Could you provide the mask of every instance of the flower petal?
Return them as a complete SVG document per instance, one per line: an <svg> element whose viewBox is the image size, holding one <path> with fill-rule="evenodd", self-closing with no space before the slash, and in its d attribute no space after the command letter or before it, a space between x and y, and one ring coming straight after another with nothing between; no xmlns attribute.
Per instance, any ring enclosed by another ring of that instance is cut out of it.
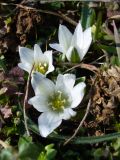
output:
<svg viewBox="0 0 120 160"><path fill-rule="evenodd" d="M78 45L81 49L83 45L83 33L81 24L79 21L78 25L77 25L75 30L73 36L72 40L71 45L75 46Z"/></svg>
<svg viewBox="0 0 120 160"><path fill-rule="evenodd" d="M55 84L50 80L46 78L41 74L37 72L35 72L32 77L31 81L33 89L34 89L35 95L43 94L46 95L46 96L51 94L54 93Z"/></svg>
<svg viewBox="0 0 120 160"><path fill-rule="evenodd" d="M92 41L91 28L92 27L90 27L86 29L83 34L83 54L84 56L87 52L89 48Z"/></svg>
<svg viewBox="0 0 120 160"><path fill-rule="evenodd" d="M82 60L83 59L85 55L83 51L84 50L80 48L80 47L76 45L75 47L79 55L80 59L81 62Z"/></svg>
<svg viewBox="0 0 120 160"><path fill-rule="evenodd" d="M33 64L34 62L34 54L33 50L30 49L25 47L19 47L19 52L20 58L22 63L28 63Z"/></svg>
<svg viewBox="0 0 120 160"><path fill-rule="evenodd" d="M46 137L51 133L52 133L54 129L55 129L61 124L62 120L60 116L56 114L51 112L52 113L48 112L44 112L46 113L42 113L38 119L38 122L40 134L42 137Z"/></svg>
<svg viewBox="0 0 120 160"><path fill-rule="evenodd" d="M66 26L62 25L59 26L58 36L60 45L63 50L64 54L66 53L71 43L72 35L72 33L68 30Z"/></svg>
<svg viewBox="0 0 120 160"><path fill-rule="evenodd" d="M70 108L66 109L65 108L63 115L63 119L66 120L70 119L71 117L76 115L76 112L74 111Z"/></svg>
<svg viewBox="0 0 120 160"><path fill-rule="evenodd" d="M32 68L32 64L26 63L19 63L18 66L22 69L28 72L29 74Z"/></svg>
<svg viewBox="0 0 120 160"><path fill-rule="evenodd" d="M61 46L59 45L61 44L55 43L51 44L49 44L50 47L60 52L63 52L63 50Z"/></svg>
<svg viewBox="0 0 120 160"><path fill-rule="evenodd" d="M64 75L60 74L57 76L56 85L56 89L59 90L63 91L63 93L67 93L68 95L69 91L69 87L67 87L65 82L64 81Z"/></svg>
<svg viewBox="0 0 120 160"><path fill-rule="evenodd" d="M34 106L34 108L40 112L45 112L50 110L50 107L48 106L47 97L44 95L41 95L37 96L32 97L34 98L29 99L28 103Z"/></svg>
<svg viewBox="0 0 120 160"><path fill-rule="evenodd" d="M67 56L68 61L71 61L71 58L72 52L74 48L73 46L70 46L66 53L66 58Z"/></svg>
<svg viewBox="0 0 120 160"><path fill-rule="evenodd" d="M56 88L55 88L57 92L60 91L61 91L64 96L68 98L67 99L71 105L72 100L71 91L69 90L73 87L71 85L69 89L69 86L65 83L67 83L64 79L64 75L59 74L57 78L56 84ZM68 105L67 107L69 107ZM69 82L69 84L70 84L70 83Z"/></svg>
<svg viewBox="0 0 120 160"><path fill-rule="evenodd" d="M45 75L46 75L51 72L54 71L54 66L53 65L49 65L48 70Z"/></svg>
<svg viewBox="0 0 120 160"><path fill-rule="evenodd" d="M71 108L74 108L78 106L82 100L84 95L84 90L86 86L84 82L80 82L82 83L77 84L73 89L71 93L72 94L72 98L73 102L72 103Z"/></svg>
<svg viewBox="0 0 120 160"><path fill-rule="evenodd" d="M35 62L39 62L41 58L42 55L43 57L43 53L39 45L37 44L35 44L34 47L34 60Z"/></svg>
<svg viewBox="0 0 120 160"><path fill-rule="evenodd" d="M76 78L74 74L63 74L65 75L59 74L57 78L56 85L59 86L59 85L63 84L63 81L65 85L68 89L72 90L75 83L75 80ZM60 87L58 87L58 88L59 88Z"/></svg>
<svg viewBox="0 0 120 160"><path fill-rule="evenodd" d="M53 61L52 52L53 51L47 51L45 52L44 53L44 54L47 58L49 62L48 71L45 73L47 74L53 71L54 71Z"/></svg>

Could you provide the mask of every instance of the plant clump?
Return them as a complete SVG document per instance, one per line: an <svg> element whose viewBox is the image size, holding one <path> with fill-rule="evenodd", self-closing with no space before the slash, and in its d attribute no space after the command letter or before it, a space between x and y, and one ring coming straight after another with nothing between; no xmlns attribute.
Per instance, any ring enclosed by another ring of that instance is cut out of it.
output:
<svg viewBox="0 0 120 160"><path fill-rule="evenodd" d="M92 106L91 104L90 114L94 117L94 121L90 122L89 122L88 126L94 127L97 129L99 128L101 134L105 134L103 133L107 131L105 130L114 130L114 128L113 124L119 122L120 111L119 107L120 101L120 68L116 66L113 66L105 70L103 69L99 69L99 70L95 77L91 79L92 83ZM96 129L95 134L99 132ZM104 127L104 132L103 129L103 125Z"/></svg>

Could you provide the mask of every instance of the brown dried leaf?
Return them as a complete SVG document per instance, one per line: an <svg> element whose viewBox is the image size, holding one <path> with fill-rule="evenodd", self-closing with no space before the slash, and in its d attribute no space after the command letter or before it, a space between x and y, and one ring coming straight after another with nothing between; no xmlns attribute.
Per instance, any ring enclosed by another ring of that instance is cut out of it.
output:
<svg viewBox="0 0 120 160"><path fill-rule="evenodd" d="M98 123L98 127L100 123L103 124L107 124L109 125L111 121L115 118L117 110L118 106L119 108L120 96L120 68L115 66L116 67L111 67L111 68L105 71L100 70L99 72L94 79L94 81L92 78L92 83L94 91L93 93L92 100L92 104L91 111L90 111L95 118L96 123Z"/></svg>
<svg viewBox="0 0 120 160"><path fill-rule="evenodd" d="M10 70L9 74L13 76L19 77L23 77L24 75L24 71L17 66L15 67L14 67Z"/></svg>
<svg viewBox="0 0 120 160"><path fill-rule="evenodd" d="M6 107L0 109L0 110L4 117L4 119L8 118L12 116L12 114L11 107L10 109L8 105L4 106Z"/></svg>
<svg viewBox="0 0 120 160"><path fill-rule="evenodd" d="M0 95L4 94L5 92L6 94L7 88L8 87L4 87L0 89Z"/></svg>
<svg viewBox="0 0 120 160"><path fill-rule="evenodd" d="M2 82L2 86L7 88L6 94L9 95L11 95L16 94L14 93L18 91L18 87L16 83L17 82L12 81L8 79L7 78L4 82L3 84Z"/></svg>

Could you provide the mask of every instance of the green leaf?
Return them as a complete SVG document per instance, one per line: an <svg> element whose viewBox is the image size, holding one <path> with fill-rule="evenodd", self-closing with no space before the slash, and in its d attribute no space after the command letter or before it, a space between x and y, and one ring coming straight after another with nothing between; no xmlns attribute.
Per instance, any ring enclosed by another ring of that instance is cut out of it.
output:
<svg viewBox="0 0 120 160"><path fill-rule="evenodd" d="M96 31L93 38L94 40L94 41L99 39L99 35L101 34L101 30L102 20L102 13L103 15L102 11L99 11L98 13L96 25Z"/></svg>
<svg viewBox="0 0 120 160"><path fill-rule="evenodd" d="M114 34L116 46L117 54L120 61L120 39L118 31L115 24L114 20L113 19L113 24Z"/></svg>
<svg viewBox="0 0 120 160"><path fill-rule="evenodd" d="M117 138L120 137L120 133L119 132L117 133L113 133L102 136L97 136L83 137L77 137L72 140L71 141L72 144L91 144L107 141L109 141ZM48 137L53 139L56 140L63 142L69 138L71 137L58 135L54 134L52 134Z"/></svg>
<svg viewBox="0 0 120 160"><path fill-rule="evenodd" d="M76 79L76 82L77 84L81 82L85 82L86 78L87 77L80 77Z"/></svg>
<svg viewBox="0 0 120 160"><path fill-rule="evenodd" d="M95 10L94 9L89 7L88 3L89 5L89 2L87 2L88 4L85 3L83 5L81 12L81 23L83 28L85 29L93 25L95 20L96 15L95 14Z"/></svg>
<svg viewBox="0 0 120 160"><path fill-rule="evenodd" d="M34 132L35 133L39 135L40 135L39 132L38 126L37 126L32 120L28 119L28 128Z"/></svg>
<svg viewBox="0 0 120 160"><path fill-rule="evenodd" d="M49 144L51 145L47 145L45 148L46 152L46 156L47 160L51 160L56 156L57 152L54 148L53 150L54 144Z"/></svg>
<svg viewBox="0 0 120 160"><path fill-rule="evenodd" d="M0 160L14 160L14 156L11 149L3 149L0 154Z"/></svg>
<svg viewBox="0 0 120 160"><path fill-rule="evenodd" d="M112 146L114 149L116 151L120 149L120 138L117 139L117 140L112 143Z"/></svg>
<svg viewBox="0 0 120 160"><path fill-rule="evenodd" d="M62 2L52 2L50 5L51 7L55 9L60 9L63 5L64 7L64 3Z"/></svg>
<svg viewBox="0 0 120 160"><path fill-rule="evenodd" d="M95 160L99 160L101 156L102 157L104 153L104 152L102 148L97 148L99 149L96 149L93 155L94 155Z"/></svg>
<svg viewBox="0 0 120 160"><path fill-rule="evenodd" d="M55 157L57 152L54 148L53 150L54 144L50 144L45 147L45 151L41 152L37 160L54 160Z"/></svg>
<svg viewBox="0 0 120 160"><path fill-rule="evenodd" d="M12 22L12 18L10 17L9 17L4 21L6 25L10 24Z"/></svg>
<svg viewBox="0 0 120 160"><path fill-rule="evenodd" d="M120 137L120 132L115 132L117 133L113 133L101 136L97 136L83 137L76 137L72 140L71 141L72 144L91 144L107 141L109 141L117 138ZM66 142L64 141L70 138L70 136L64 136L52 133L52 135L51 133L48 137L48 139L55 139L53 140L57 141ZM35 125L30 125L29 123L29 128L36 133L39 134L38 128L37 130L35 129L35 130L31 127L34 126L38 126L36 125L32 122L32 124L33 124ZM36 128L38 127L34 127Z"/></svg>
<svg viewBox="0 0 120 160"><path fill-rule="evenodd" d="M118 57L116 56L112 56L110 59L111 64L114 65L120 66L120 61Z"/></svg>
<svg viewBox="0 0 120 160"><path fill-rule="evenodd" d="M115 54L116 52L116 48L114 46L110 46L99 44L98 46L99 48L104 50L108 53L111 54Z"/></svg>
<svg viewBox="0 0 120 160"><path fill-rule="evenodd" d="M21 137L19 140L18 144L19 152L19 156L20 160L27 160L29 157L29 160L37 159L37 158L39 155L42 149L42 146L41 145L39 146L35 144L32 142L32 138L30 137Z"/></svg>

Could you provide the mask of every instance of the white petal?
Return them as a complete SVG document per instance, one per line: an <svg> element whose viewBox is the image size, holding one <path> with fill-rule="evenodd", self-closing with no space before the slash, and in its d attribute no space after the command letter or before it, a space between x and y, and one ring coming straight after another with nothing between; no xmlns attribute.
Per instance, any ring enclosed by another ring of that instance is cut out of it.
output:
<svg viewBox="0 0 120 160"><path fill-rule="evenodd" d="M37 73L39 72L35 72L32 77L31 81L33 89L34 89L35 95L43 94L47 96L48 95L52 94L54 92L55 84L50 80L46 78L44 77L46 76L42 76L44 75Z"/></svg>
<svg viewBox="0 0 120 160"><path fill-rule="evenodd" d="M57 86L60 85L64 83L67 88L71 90L72 90L75 83L75 80L76 78L74 74L63 74L65 75L59 74L57 78L56 86L57 84Z"/></svg>
<svg viewBox="0 0 120 160"><path fill-rule="evenodd" d="M78 25L77 25L75 30L74 33L71 44L71 45L75 46L76 45L78 45L81 49L83 45L83 33L81 24L79 21Z"/></svg>
<svg viewBox="0 0 120 160"><path fill-rule="evenodd" d="M22 69L28 72L29 73L30 73L32 68L32 64L26 63L19 63L18 66Z"/></svg>
<svg viewBox="0 0 120 160"><path fill-rule="evenodd" d="M70 108L64 110L63 119L66 120L70 119L71 117L76 115L76 112L74 111Z"/></svg>
<svg viewBox="0 0 120 160"><path fill-rule="evenodd" d="M19 47L19 52L20 58L22 63L28 63L33 64L34 62L34 54L33 50L30 49L25 47Z"/></svg>
<svg viewBox="0 0 120 160"><path fill-rule="evenodd" d="M54 67L51 63L48 68L48 70L45 75L46 75L51 72L54 71Z"/></svg>
<svg viewBox="0 0 120 160"><path fill-rule="evenodd" d="M72 108L74 108L78 106L82 100L83 99L85 86L86 86L84 82L82 82L78 84L73 88L71 95L72 93L72 97L73 101L71 107Z"/></svg>
<svg viewBox="0 0 120 160"><path fill-rule="evenodd" d="M64 82L69 89L72 89L75 83L76 76L73 74L64 74Z"/></svg>
<svg viewBox="0 0 120 160"><path fill-rule="evenodd" d="M60 45L63 50L64 53L67 51L71 43L72 35L72 33L68 30L66 26L62 25L59 26L58 36Z"/></svg>
<svg viewBox="0 0 120 160"><path fill-rule="evenodd" d="M59 45L61 44L55 43L53 44L49 44L50 47L58 51L63 53L63 50L61 46Z"/></svg>
<svg viewBox="0 0 120 160"><path fill-rule="evenodd" d="M34 61L37 62L41 59L41 56L43 56L43 53L39 45L37 44L35 44L34 47Z"/></svg>
<svg viewBox="0 0 120 160"><path fill-rule="evenodd" d="M45 55L47 54L43 54L41 48L40 49L39 45L35 44L34 49L34 57L36 65L38 63L46 63L47 62L48 63L49 59L48 61L48 56ZM50 51L45 51L48 52L52 52Z"/></svg>
<svg viewBox="0 0 120 160"><path fill-rule="evenodd" d="M28 103L34 106L34 108L38 110L40 112L45 112L50 110L50 106L49 108L46 95L40 95L38 96L34 96L33 98L29 99Z"/></svg>
<svg viewBox="0 0 120 160"><path fill-rule="evenodd" d="M46 112L44 113L42 113L38 119L38 122L40 134L42 137L46 137L51 133L52 133L54 129L55 129L61 124L62 120L59 116L60 115L55 115L54 113Z"/></svg>
<svg viewBox="0 0 120 160"><path fill-rule="evenodd" d="M64 75L60 74L57 76L56 85L56 89L59 90L63 91L64 93L68 93L69 91L69 87L67 87L65 82L64 81Z"/></svg>
<svg viewBox="0 0 120 160"><path fill-rule="evenodd" d="M73 46L69 46L71 47L67 50L66 54L66 58L67 56L68 61L71 61L72 50L75 48Z"/></svg>
<svg viewBox="0 0 120 160"><path fill-rule="evenodd" d="M76 45L75 47L79 55L80 59L81 62L82 60L85 55L83 52L83 48L82 50L79 46Z"/></svg>
<svg viewBox="0 0 120 160"><path fill-rule="evenodd" d="M86 29L83 34L83 54L84 56L87 52L89 48L92 41L91 28L92 27L90 27Z"/></svg>
<svg viewBox="0 0 120 160"><path fill-rule="evenodd" d="M49 63L52 63L53 61L52 55L52 51L45 51L44 54L47 58L49 61Z"/></svg>
<svg viewBox="0 0 120 160"><path fill-rule="evenodd" d="M53 51L48 51L44 52L44 55L47 57L49 65L48 68L48 72L47 70L46 75L51 72L54 71L53 61L52 52Z"/></svg>
<svg viewBox="0 0 120 160"><path fill-rule="evenodd" d="M67 84L65 83L68 83L64 80L64 76L60 74L59 74L57 78L56 85L56 89L55 87L56 91L61 91L66 98L67 96L67 98L70 104L72 101L72 97L70 89L73 87L71 85L69 89L69 85L68 87ZM69 82L69 84L70 84L70 83ZM69 107L69 106L68 105L68 107Z"/></svg>
<svg viewBox="0 0 120 160"><path fill-rule="evenodd" d="M72 117L76 115L76 112L69 108L69 112Z"/></svg>

